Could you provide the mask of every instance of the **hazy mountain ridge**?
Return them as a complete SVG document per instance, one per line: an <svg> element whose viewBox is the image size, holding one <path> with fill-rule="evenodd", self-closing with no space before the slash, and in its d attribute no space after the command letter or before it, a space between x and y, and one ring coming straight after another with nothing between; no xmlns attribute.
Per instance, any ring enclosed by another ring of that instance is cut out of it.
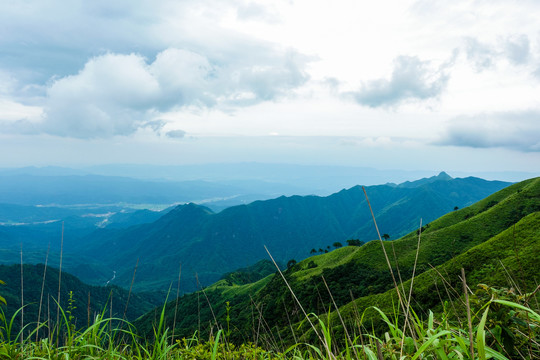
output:
<svg viewBox="0 0 540 360"><path fill-rule="evenodd" d="M22 174L0 176L0 199L5 203L19 204L23 205L52 204L70 205L85 204L91 205L96 204L169 204L232 196L242 194L241 189L232 186L204 181L186 181L180 182L140 180L126 177L91 175L39 176Z"/></svg>
<svg viewBox="0 0 540 360"><path fill-rule="evenodd" d="M217 213L195 204L181 205L152 224L145 224L122 231L100 230L88 236L84 242L89 244L85 250L95 260L107 264L110 271L117 270L119 284L128 285L131 278L133 264L139 259L136 287L142 289L160 284L162 287L175 280L175 276L168 271L181 263L186 275L192 279L196 272L200 281L204 285L216 281L224 273L250 264L265 257L264 244L270 249L278 260L285 262L292 258L302 259L308 256L311 249L316 249L352 238L368 241L377 238L362 189L357 186L326 197L310 196L283 197L229 208ZM458 207L463 207L508 185L503 182L492 182L474 178L436 180L414 186L400 187L381 185L366 188L382 232L396 238L418 227L421 217L426 223ZM193 280L184 290L193 291L198 287ZM156 274L160 274L160 280L156 281Z"/></svg>

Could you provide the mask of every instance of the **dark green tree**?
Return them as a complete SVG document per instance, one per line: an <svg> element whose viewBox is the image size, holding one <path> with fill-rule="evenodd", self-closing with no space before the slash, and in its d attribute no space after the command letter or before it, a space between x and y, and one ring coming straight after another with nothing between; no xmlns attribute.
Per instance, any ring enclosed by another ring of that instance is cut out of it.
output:
<svg viewBox="0 0 540 360"><path fill-rule="evenodd" d="M362 246L364 243L358 239L350 239L346 241L348 245L349 246Z"/></svg>
<svg viewBox="0 0 540 360"><path fill-rule="evenodd" d="M295 259L292 259L288 261L287 264L287 269L289 269L293 267L297 263Z"/></svg>

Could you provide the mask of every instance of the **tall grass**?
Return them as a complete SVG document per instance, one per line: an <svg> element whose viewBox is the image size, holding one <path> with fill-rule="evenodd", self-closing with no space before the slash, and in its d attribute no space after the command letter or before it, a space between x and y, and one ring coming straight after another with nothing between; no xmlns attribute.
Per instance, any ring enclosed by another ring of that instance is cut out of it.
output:
<svg viewBox="0 0 540 360"><path fill-rule="evenodd" d="M151 340L139 337L136 329L126 319L106 317L110 309L105 308L93 318L90 325L82 329L75 329L69 307L66 311L57 305L61 322L52 324L48 321L27 324L15 333L14 326L23 311L22 306L10 319L6 318L0 307L0 358L5 359L226 359L314 359L337 360L368 359L372 360L391 359L540 359L540 314L529 306L538 295L538 288L533 292L516 295L514 290L495 289L482 285L480 294L473 294L471 300L462 302L460 311L470 310L470 320L460 320L446 303L438 316L430 310L425 320L409 306L404 313L401 306L396 306L393 313L386 313L374 305L356 313L353 323L342 319L338 308L334 303L334 309L339 316L339 324L333 324L334 316L306 314L306 320L312 324L311 331L317 334L314 341L298 340L292 345L278 349L276 341L270 346L262 342L259 346L249 343L234 346L228 338L228 332L218 328L215 334L206 339L201 339L196 332L192 337L173 340L174 335L166 325L166 306L162 308L154 328L154 335ZM370 321L365 321L368 314L375 313L385 324L384 330L380 332L372 330ZM512 331L514 344L510 347L503 335L506 328ZM403 323L408 316L413 333ZM344 332L336 331L336 327L342 327ZM463 276L464 289L468 289Z"/></svg>

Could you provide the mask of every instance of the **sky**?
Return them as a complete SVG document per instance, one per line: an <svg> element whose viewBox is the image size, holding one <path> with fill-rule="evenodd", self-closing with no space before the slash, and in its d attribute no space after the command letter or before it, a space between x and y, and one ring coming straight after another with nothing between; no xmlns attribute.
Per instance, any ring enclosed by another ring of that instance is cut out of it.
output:
<svg viewBox="0 0 540 360"><path fill-rule="evenodd" d="M174 165L204 163L253 162L367 166L384 169L467 171L523 171L540 174L540 4L534 0L447 1L273 0L162 0L118 1L0 0L0 167L39 166L76 166L117 163Z"/></svg>

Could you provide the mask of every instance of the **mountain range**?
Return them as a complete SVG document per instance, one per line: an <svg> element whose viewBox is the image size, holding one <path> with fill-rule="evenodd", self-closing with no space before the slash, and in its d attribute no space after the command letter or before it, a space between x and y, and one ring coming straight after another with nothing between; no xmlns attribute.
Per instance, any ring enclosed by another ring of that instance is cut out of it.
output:
<svg viewBox="0 0 540 360"><path fill-rule="evenodd" d="M192 204L178 206L153 223L134 226L127 229L99 229L84 238L78 251L86 255L89 265L116 273L115 283L127 287L131 280L134 264L138 261L136 289L145 290L168 287L170 283L176 281L176 270L181 263L185 279L190 279L184 283L183 291L190 292L214 282L227 272L250 265L267 256L263 246L268 247L276 259L284 263L292 259L299 260L306 258L313 249L327 249L335 243L345 244L347 240L354 239L366 242L377 238L362 187L356 186L325 197L311 196L284 196L274 199L231 207L216 214L204 206ZM444 172L437 176L399 185L391 184L365 187L381 232L395 239L417 228L422 218L425 225L442 215L473 203L509 185L504 182L483 180L478 178L453 179ZM86 274L74 272L86 281L96 281Z"/></svg>

